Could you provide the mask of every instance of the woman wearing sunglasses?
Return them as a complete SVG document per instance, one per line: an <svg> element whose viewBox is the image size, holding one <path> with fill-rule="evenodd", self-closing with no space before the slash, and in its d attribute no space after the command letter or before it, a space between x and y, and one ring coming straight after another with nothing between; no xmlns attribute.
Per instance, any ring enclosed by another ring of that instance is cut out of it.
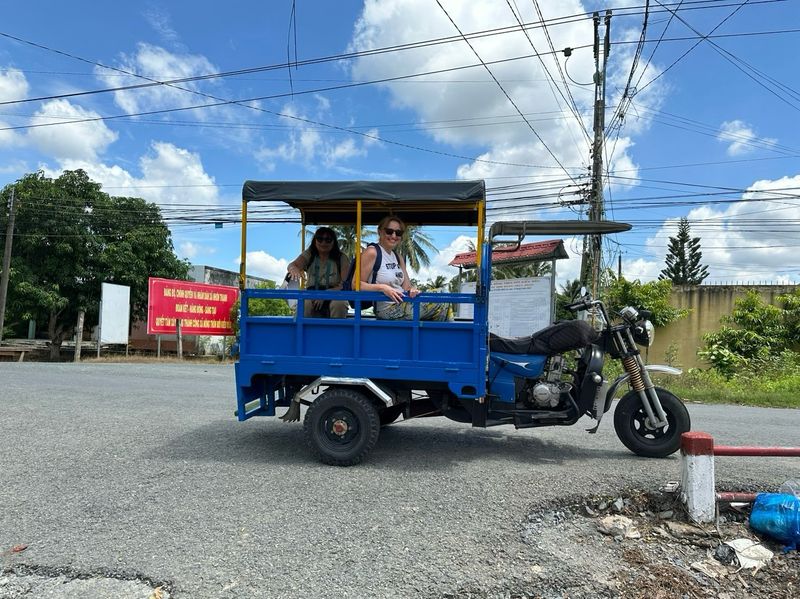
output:
<svg viewBox="0 0 800 599"><path fill-rule="evenodd" d="M405 225L399 217L390 215L382 219L377 228L379 240L377 244L371 244L362 252L360 268L361 290L382 292L392 301L375 303L375 312L377 319L410 320L413 316L413 308L411 303L403 301L404 297L414 298L419 294L419 290L411 284L404 261L397 251L405 231ZM442 303L425 302L420 305L420 320L448 320L448 304ZM377 260L380 260L378 271L373 270Z"/></svg>
<svg viewBox="0 0 800 599"><path fill-rule="evenodd" d="M305 272L307 282L306 288L310 290L319 290L342 289L342 281L348 276L350 260L340 250L335 232L327 227L320 227L315 232L311 246L299 255L287 268L287 277L298 282ZM304 317L319 317L346 318L349 303L345 300L315 300L304 302Z"/></svg>

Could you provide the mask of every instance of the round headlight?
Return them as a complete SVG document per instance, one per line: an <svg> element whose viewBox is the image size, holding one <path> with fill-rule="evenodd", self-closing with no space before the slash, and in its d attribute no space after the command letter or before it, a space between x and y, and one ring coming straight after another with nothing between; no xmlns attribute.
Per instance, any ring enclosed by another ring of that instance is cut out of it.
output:
<svg viewBox="0 0 800 599"><path fill-rule="evenodd" d="M649 320L644 320L639 322L634 326L632 331L635 342L640 345L649 347L653 345L655 334L654 327Z"/></svg>

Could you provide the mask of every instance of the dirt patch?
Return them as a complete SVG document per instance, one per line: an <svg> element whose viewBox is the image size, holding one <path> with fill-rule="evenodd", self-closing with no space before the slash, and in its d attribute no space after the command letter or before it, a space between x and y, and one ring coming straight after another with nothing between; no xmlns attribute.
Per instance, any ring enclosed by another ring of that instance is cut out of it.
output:
<svg viewBox="0 0 800 599"><path fill-rule="evenodd" d="M690 523L675 493L631 491L620 497L594 497L579 499L557 509L544 508L529 513L521 531L521 540L527 550L519 552L508 567L510 575L503 584L481 589L464 587L442 596L448 599L546 599L610 597L628 599L716 598L725 599L743 599L752 597L793 598L800 596L800 551L784 553L781 545L755 534L748 526L749 506L721 508L718 523L701 527ZM743 569L737 562L734 550L723 543L736 539L749 539L772 552L772 558L759 569Z"/></svg>

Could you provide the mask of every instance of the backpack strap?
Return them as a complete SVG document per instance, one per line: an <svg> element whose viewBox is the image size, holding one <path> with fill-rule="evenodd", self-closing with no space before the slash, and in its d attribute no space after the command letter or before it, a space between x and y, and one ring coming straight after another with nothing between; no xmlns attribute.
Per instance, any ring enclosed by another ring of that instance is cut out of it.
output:
<svg viewBox="0 0 800 599"><path fill-rule="evenodd" d="M375 283L379 271L382 264L382 253L381 248L379 244L374 242L367 245L367 247L374 246L376 250L376 259L373 266L372 271L372 275L370 283Z"/></svg>

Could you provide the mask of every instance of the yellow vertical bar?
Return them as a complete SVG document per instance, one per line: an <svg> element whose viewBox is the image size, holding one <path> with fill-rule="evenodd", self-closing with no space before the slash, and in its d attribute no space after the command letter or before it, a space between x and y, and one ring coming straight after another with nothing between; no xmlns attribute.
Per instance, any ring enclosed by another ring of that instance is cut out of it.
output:
<svg viewBox="0 0 800 599"><path fill-rule="evenodd" d="M301 211L301 255L305 251L306 247L306 227L304 215ZM304 280L301 276L299 283L300 288L303 289L304 287Z"/></svg>
<svg viewBox="0 0 800 599"><path fill-rule="evenodd" d="M355 262L354 266L355 270L352 280L354 281L354 290L359 291L360 289L360 262L362 215L362 201L358 200L356 203L357 214L356 215L356 233L355 238L356 242L355 253Z"/></svg>
<svg viewBox="0 0 800 599"><path fill-rule="evenodd" d="M482 248L484 241L485 204L485 200L481 200L477 205L478 213L478 232L477 243L476 268L479 269L481 264L482 254Z"/></svg>
<svg viewBox="0 0 800 599"><path fill-rule="evenodd" d="M244 290L246 285L246 240L247 218L247 203L243 197L242 202L241 235L241 250L240 265L239 286L241 290Z"/></svg>

